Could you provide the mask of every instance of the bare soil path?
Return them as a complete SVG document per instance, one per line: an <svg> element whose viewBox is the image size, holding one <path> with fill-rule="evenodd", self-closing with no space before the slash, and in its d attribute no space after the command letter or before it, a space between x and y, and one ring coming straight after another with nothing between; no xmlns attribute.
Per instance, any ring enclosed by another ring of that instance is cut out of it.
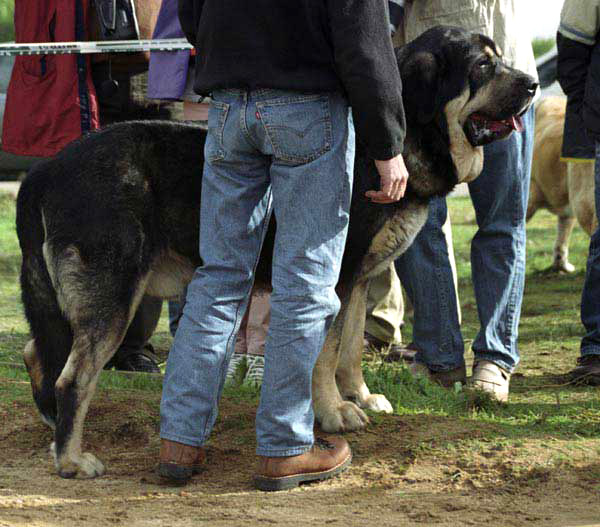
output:
<svg viewBox="0 0 600 527"><path fill-rule="evenodd" d="M474 430L471 422L428 416L393 416L381 418L366 431L348 435L354 451L354 464L342 478L281 493L262 493L251 488L254 459L253 406L245 402L223 401L221 415L210 446L208 469L185 488L163 487L153 473L158 449L158 395L139 393L116 394L104 389L95 400L87 422L86 447L100 456L109 468L106 475L95 480L64 480L55 475L48 453L51 431L40 421L31 403L19 402L0 408L0 527L129 526L234 526L278 525L403 526L414 525L583 526L600 525L600 457L596 448L582 441L580 452L570 455L568 465L555 461L561 446L560 441L549 441L547 448L530 445L526 439L513 445L489 440L500 433L492 425L478 424ZM480 436L482 445L474 451L472 442Z"/></svg>

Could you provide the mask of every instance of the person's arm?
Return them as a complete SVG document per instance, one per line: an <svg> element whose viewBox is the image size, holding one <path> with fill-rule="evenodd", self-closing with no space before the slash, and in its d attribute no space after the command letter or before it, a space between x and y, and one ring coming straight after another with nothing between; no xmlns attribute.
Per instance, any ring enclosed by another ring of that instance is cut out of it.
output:
<svg viewBox="0 0 600 527"><path fill-rule="evenodd" d="M181 27L188 41L194 46L196 45L196 35L201 13L203 8L204 0L178 0L178 15Z"/></svg>
<svg viewBox="0 0 600 527"><path fill-rule="evenodd" d="M588 71L591 59L592 48L595 44L597 35L600 28L600 0L566 0L562 9L559 29L557 35L557 46L558 50L557 63L557 74L558 80L563 90L573 104L580 109L583 102Z"/></svg>
<svg viewBox="0 0 600 527"><path fill-rule="evenodd" d="M348 95L358 136L366 147L368 155L382 163L377 163L382 179L382 189L378 192L372 191L369 198L381 203L396 201L403 195L408 175L401 157L406 128L400 76L389 32L389 19L384 2L368 0L328 0L328 6L335 61L337 72Z"/></svg>
<svg viewBox="0 0 600 527"><path fill-rule="evenodd" d="M563 90L578 113L581 113L585 92L586 82L591 58L592 46L567 38L560 31L557 35L557 46L558 50L557 61L557 79Z"/></svg>

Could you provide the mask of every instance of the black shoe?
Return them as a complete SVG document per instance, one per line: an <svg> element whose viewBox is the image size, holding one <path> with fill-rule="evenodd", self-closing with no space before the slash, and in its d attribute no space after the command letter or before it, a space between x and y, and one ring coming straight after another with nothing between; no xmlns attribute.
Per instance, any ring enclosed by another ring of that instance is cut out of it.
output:
<svg viewBox="0 0 600 527"><path fill-rule="evenodd" d="M394 362L403 361L412 362L416 353L418 350L412 342L407 345L402 343L398 344L391 344L365 332L364 335L364 345L365 349L370 347L375 348L378 352L385 353L384 361L389 362Z"/></svg>
<svg viewBox="0 0 600 527"><path fill-rule="evenodd" d="M576 384L584 384L596 386L600 385L600 355L587 355L579 358L577 361L577 367L573 370L570 373L571 380Z"/></svg>
<svg viewBox="0 0 600 527"><path fill-rule="evenodd" d="M160 373L156 356L154 355L152 346L148 344L138 350L127 350L119 349L111 360L107 364L105 369L111 369L113 366L116 370L125 371L149 373Z"/></svg>
<svg viewBox="0 0 600 527"><path fill-rule="evenodd" d="M415 344L412 342L406 345L402 344L394 345L391 346L388 353L384 358L384 362L399 362L403 361L408 362L413 362L415 358L416 353L419 351Z"/></svg>

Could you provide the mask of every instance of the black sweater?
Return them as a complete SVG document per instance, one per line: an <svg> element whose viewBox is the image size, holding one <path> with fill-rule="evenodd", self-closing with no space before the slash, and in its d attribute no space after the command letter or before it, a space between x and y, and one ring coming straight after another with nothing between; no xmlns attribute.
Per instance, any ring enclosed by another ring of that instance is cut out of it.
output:
<svg viewBox="0 0 600 527"><path fill-rule="evenodd" d="M195 91L206 96L217 88L269 88L307 92L343 91L349 100L358 137L374 159L389 159L402 152L405 133L405 121L401 93L401 82L389 32L389 20L386 1L377 0L179 0L179 17L187 39L197 48Z"/></svg>

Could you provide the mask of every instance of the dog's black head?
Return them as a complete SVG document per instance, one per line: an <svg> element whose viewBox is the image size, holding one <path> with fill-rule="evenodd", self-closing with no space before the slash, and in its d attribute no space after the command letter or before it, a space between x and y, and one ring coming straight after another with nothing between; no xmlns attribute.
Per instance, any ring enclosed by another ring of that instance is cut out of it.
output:
<svg viewBox="0 0 600 527"><path fill-rule="evenodd" d="M519 116L525 112L536 92L538 84L528 75L503 64L501 51L491 39L483 35L448 26L438 26L429 30L398 52L399 65L401 72L407 117L416 119L420 125L430 122L451 102L456 102L452 110L461 122L472 146L479 146L507 136L514 130L518 131L522 128Z"/></svg>
<svg viewBox="0 0 600 527"><path fill-rule="evenodd" d="M529 107L538 86L532 77L503 64L501 51L491 39L483 35L448 26L438 26L427 31L406 46L396 51L403 84L403 96L409 132L434 125L445 138L455 163L472 155L483 158L479 147L495 140L504 138L514 131L522 131L521 116ZM478 161L468 168L457 166L458 181L466 181L475 178L481 169L477 170Z"/></svg>

